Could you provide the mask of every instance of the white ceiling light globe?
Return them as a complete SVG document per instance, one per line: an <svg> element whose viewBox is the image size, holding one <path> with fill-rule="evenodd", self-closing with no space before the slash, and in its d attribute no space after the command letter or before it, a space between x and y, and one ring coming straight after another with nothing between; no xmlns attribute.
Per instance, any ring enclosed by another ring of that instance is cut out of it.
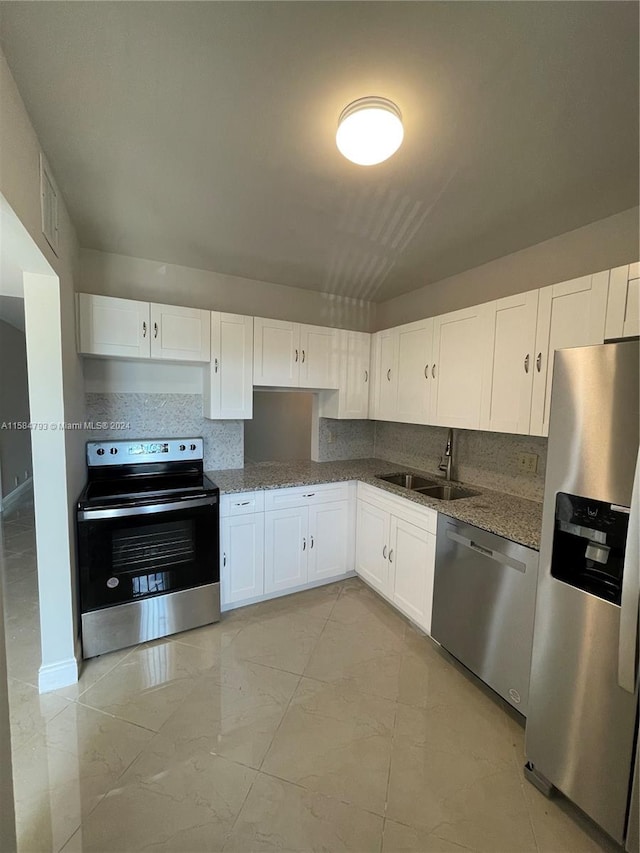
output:
<svg viewBox="0 0 640 853"><path fill-rule="evenodd" d="M397 151L403 140L404 133L400 111L394 103L386 99L378 97L366 97L353 102L346 107L340 115L336 137L337 147L346 158L359 165L373 165L384 161Z"/></svg>

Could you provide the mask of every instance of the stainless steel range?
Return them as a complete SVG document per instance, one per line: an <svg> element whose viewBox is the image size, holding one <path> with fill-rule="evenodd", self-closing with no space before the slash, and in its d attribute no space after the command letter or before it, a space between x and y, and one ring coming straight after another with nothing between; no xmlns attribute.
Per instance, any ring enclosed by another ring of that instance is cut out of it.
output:
<svg viewBox="0 0 640 853"><path fill-rule="evenodd" d="M87 444L88 483L77 501L78 566L83 655L86 658L216 621L220 618L219 563L219 490L203 472L203 442L201 438L91 442Z"/></svg>

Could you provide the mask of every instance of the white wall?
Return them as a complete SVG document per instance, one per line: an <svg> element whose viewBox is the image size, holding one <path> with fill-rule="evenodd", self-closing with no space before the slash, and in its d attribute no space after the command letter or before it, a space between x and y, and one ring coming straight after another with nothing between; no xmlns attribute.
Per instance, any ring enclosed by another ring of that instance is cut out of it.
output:
<svg viewBox="0 0 640 853"><path fill-rule="evenodd" d="M229 312L342 328L369 331L374 323L375 305L367 301L217 273L143 259L84 249L80 251L80 275L77 282L77 291Z"/></svg>
<svg viewBox="0 0 640 853"><path fill-rule="evenodd" d="M382 329L443 313L593 273L638 260L640 256L638 231L639 227L639 208L636 207L553 238L525 249L387 301L378 305L375 322L376 329Z"/></svg>
<svg viewBox="0 0 640 853"><path fill-rule="evenodd" d="M76 234L60 194L58 207L59 249L57 258L41 233L39 165L40 145L3 54L0 54L0 190L4 201L32 239L53 275L34 275L25 285L25 306L31 418L68 422L84 420L84 392L80 361L76 353L74 281L78 254ZM42 661L39 684L42 691L73 679L73 658L77 627L75 607L75 526L73 506L85 478L84 435L78 431L42 430L32 432L32 445L41 613ZM34 266L22 267L34 273L42 273Z"/></svg>
<svg viewBox="0 0 640 853"><path fill-rule="evenodd" d="M0 469L2 473L2 481L0 485L0 497L5 497L31 475L31 435L28 429L12 428L10 424L30 421L29 412L26 341L24 332L0 320Z"/></svg>

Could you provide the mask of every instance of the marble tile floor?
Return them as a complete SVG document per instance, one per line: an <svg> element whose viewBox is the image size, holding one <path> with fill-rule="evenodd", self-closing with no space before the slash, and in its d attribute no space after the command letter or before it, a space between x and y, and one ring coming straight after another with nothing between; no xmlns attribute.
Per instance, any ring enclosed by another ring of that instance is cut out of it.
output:
<svg viewBox="0 0 640 853"><path fill-rule="evenodd" d="M205 851L355 851L439 853L541 851L556 853L618 850L563 799L547 801L523 779L523 731L521 723L490 693L356 579L231 612L218 624L87 661L78 684L41 697L36 690L39 653L37 583L32 506L27 499L2 519L2 574L6 616L17 828L20 853L43 851L119 853L141 850L194 853Z"/></svg>

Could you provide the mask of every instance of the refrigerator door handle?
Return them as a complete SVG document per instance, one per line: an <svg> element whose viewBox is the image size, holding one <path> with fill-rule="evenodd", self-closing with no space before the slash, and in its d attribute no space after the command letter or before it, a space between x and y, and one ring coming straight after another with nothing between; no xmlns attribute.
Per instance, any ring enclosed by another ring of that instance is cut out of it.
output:
<svg viewBox="0 0 640 853"><path fill-rule="evenodd" d="M618 685L630 693L635 693L638 671L638 632L640 597L640 458L639 455L636 466L631 503L623 572L620 617L618 666Z"/></svg>

